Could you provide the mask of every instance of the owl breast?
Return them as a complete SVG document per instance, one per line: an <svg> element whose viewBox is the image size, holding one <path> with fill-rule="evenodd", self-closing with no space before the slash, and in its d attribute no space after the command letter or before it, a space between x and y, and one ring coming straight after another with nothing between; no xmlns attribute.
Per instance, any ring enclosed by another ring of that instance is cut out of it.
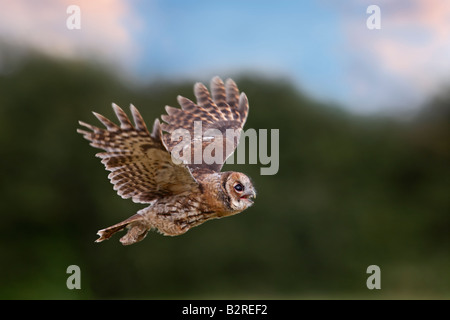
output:
<svg viewBox="0 0 450 320"><path fill-rule="evenodd" d="M161 234L174 236L182 234L186 232L191 228L199 225L208 220L216 217L215 212L207 209L206 201L204 201L203 194L199 193L200 194L182 194L169 198L162 198L155 201L151 206L140 211L139 213L145 217L151 227L157 229Z"/></svg>

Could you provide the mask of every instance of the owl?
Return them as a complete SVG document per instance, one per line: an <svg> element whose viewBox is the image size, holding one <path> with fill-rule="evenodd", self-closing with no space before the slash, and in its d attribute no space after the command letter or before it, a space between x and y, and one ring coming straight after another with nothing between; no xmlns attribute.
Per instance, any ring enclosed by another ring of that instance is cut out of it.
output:
<svg viewBox="0 0 450 320"><path fill-rule="evenodd" d="M176 97L182 109L166 106L166 114L161 116L162 122L156 119L150 132L137 108L130 104L130 110L134 124L130 120L127 115L119 106L111 104L120 124L118 125L98 113L92 112L106 128L101 128L79 121L80 125L86 128L76 130L95 147L105 151L95 154L110 172L108 177L119 195L125 199L131 198L133 202L148 204L148 206L125 220L109 227L98 231L98 242L108 239L117 232L127 228L126 234L119 241L124 245L130 245L143 240L150 230L155 230L164 235L173 236L184 234L188 230L209 220L235 215L252 206L256 191L249 177L242 173L230 171L221 173L222 166L237 146L241 132L246 121L249 109L247 96L243 93L240 94L235 82L229 78L225 83L218 77L214 77L211 82L211 94L202 83L196 83L193 88L197 103L181 96Z"/></svg>

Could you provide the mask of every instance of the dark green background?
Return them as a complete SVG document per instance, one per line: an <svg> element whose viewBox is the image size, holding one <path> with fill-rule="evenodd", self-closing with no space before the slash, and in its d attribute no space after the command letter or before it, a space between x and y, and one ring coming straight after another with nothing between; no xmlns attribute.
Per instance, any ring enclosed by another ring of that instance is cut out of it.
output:
<svg viewBox="0 0 450 320"><path fill-rule="evenodd" d="M78 120L99 124L90 111L96 111L114 120L111 101L127 110L131 102L139 109L149 126L163 113L165 104L176 106L177 94L193 99L193 81L174 83L162 80L142 85L124 82L122 76L107 72L107 68L82 62L49 60L43 57L30 55L27 59L4 69L0 76L0 166L1 170L0 277L0 299L141 298L224 298L228 299L263 298L286 299L310 298L450 298L450 94L444 85L442 93L430 98L415 117L406 121L384 116L359 116L348 113L338 106L317 102L298 91L288 81L244 74L234 79L250 100L250 113L246 128L280 130L280 169L275 176L260 176L260 165L227 165L224 169L242 171L251 176L258 191L255 206L236 216L208 222L179 237L166 237L153 232L143 242L125 248L118 242L119 236L100 244L94 243L97 230L123 220L144 206L120 198L113 190L103 166L94 155L96 151L76 131ZM81 268L81 290L70 290L66 288L67 267L74 264ZM381 290L368 290L366 268L373 263L381 268ZM210 79L194 79L209 84Z"/></svg>

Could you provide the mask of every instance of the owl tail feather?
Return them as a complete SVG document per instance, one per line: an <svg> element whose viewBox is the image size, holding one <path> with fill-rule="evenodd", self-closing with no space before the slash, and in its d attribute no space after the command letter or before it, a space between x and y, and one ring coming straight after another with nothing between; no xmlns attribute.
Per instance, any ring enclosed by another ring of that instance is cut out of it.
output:
<svg viewBox="0 0 450 320"><path fill-rule="evenodd" d="M123 245L129 245L140 241L144 239L148 232L149 228L145 222L144 217L140 214L136 214L121 222L107 228L98 231L97 235L101 236L94 242L101 242L110 238L114 234L126 228L127 227L129 229L126 235L121 238L120 241Z"/></svg>

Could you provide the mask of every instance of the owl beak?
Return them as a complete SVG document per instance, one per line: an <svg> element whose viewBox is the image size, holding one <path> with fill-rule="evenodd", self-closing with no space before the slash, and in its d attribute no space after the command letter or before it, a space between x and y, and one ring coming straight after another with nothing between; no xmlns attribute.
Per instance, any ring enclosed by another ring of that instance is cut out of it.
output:
<svg viewBox="0 0 450 320"><path fill-rule="evenodd" d="M253 190L249 190L242 194L241 199L246 199L248 201L253 202L252 199L255 198L256 198L256 192L252 189Z"/></svg>

